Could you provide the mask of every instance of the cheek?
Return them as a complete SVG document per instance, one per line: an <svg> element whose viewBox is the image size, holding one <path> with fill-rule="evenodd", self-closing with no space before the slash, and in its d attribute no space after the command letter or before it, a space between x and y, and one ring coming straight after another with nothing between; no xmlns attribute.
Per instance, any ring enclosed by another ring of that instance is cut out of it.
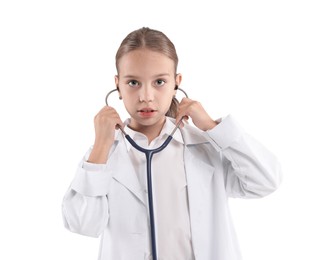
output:
<svg viewBox="0 0 323 260"><path fill-rule="evenodd" d="M160 101L163 105L164 107L165 105L165 109L168 109L171 104L173 96L174 95L166 95L168 96L163 96L163 97Z"/></svg>
<svg viewBox="0 0 323 260"><path fill-rule="evenodd" d="M133 112L134 108L133 104L131 104L128 102L126 101L128 100L123 100L123 104L124 108L128 113L130 116Z"/></svg>
<svg viewBox="0 0 323 260"><path fill-rule="evenodd" d="M136 99L137 101L138 95L135 93L137 92L131 91L121 91L122 97L125 102L130 103L135 103Z"/></svg>
<svg viewBox="0 0 323 260"><path fill-rule="evenodd" d="M130 108L134 106L136 102L135 103L135 98L132 96L126 96L123 98L123 102L125 106L125 107Z"/></svg>
<svg viewBox="0 0 323 260"><path fill-rule="evenodd" d="M139 98L138 96L134 94L130 94L130 96L128 93L123 96L123 104L125 108L129 114L132 113L137 110L138 106L140 102L139 103Z"/></svg>

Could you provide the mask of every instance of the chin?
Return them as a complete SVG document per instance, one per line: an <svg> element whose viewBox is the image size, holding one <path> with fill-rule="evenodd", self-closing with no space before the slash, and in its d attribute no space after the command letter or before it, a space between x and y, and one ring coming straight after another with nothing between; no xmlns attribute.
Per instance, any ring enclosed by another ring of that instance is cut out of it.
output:
<svg viewBox="0 0 323 260"><path fill-rule="evenodd" d="M162 121L163 123L166 117L164 114L163 116L155 117L157 116L153 117L145 118L139 117L141 118L136 117L132 117L132 118L136 123L137 124L144 126L150 126L161 123Z"/></svg>

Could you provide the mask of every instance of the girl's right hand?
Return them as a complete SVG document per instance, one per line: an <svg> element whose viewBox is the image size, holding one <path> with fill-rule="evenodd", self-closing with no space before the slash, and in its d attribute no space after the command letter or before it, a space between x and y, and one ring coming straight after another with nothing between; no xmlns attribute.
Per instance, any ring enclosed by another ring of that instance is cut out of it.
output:
<svg viewBox="0 0 323 260"><path fill-rule="evenodd" d="M119 115L116 110L112 107L108 106L104 106L98 113L94 118L95 134L95 143L104 144L110 144L114 142L115 130L118 124L119 125L121 126L123 124L121 119Z"/></svg>
<svg viewBox="0 0 323 260"><path fill-rule="evenodd" d="M88 160L88 162L99 163L105 163L107 159L110 148L114 141L115 134L115 130L118 124L122 127L123 123L119 115L114 108L108 106L104 106L98 113L94 118L95 134L95 140L92 151Z"/></svg>

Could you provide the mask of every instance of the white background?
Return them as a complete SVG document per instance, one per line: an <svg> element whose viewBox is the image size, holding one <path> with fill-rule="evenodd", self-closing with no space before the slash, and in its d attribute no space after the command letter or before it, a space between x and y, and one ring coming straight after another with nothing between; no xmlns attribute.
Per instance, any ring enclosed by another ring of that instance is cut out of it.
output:
<svg viewBox="0 0 323 260"><path fill-rule="evenodd" d="M104 104L105 93L114 87L114 55L121 41L130 31L146 26L165 32L176 46L180 60L179 70L183 75L182 86L192 99L199 100L215 119L228 114L234 115L247 131L263 143L279 157L285 178L279 190L265 198L257 200L229 200L244 259L249 260L323 259L322 167L323 157L322 94L319 89L323 87L323 8L319 1L308 0L234 1L166 1L69 1L32 1L3 0L0 4L0 120L1 124L0 145L0 230L1 242L0 259L75 259L82 260L97 259L99 240L71 233L64 228L61 213L61 201L73 177L77 165L83 154L92 143L94 136L93 117ZM120 108L120 112L125 120L124 111ZM119 102L115 96L116 107Z"/></svg>

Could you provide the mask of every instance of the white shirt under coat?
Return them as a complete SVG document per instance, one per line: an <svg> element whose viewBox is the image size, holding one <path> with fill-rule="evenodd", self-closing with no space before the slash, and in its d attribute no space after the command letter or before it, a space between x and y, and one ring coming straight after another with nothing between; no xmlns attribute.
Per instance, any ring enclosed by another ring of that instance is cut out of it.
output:
<svg viewBox="0 0 323 260"><path fill-rule="evenodd" d="M228 205L228 197L251 198L257 198L265 196L276 190L281 180L280 166L274 155L245 132L232 116L227 116L221 123L211 130L205 132L187 124L180 132L184 143L183 150L183 159L186 177L189 215L191 237L195 260L242 260ZM101 244L99 260L150 260L149 224L147 198L143 183L138 176L127 149L127 142L120 131L116 131L116 140L112 149L107 163L100 165L86 163L91 150L89 150L80 163L74 179L63 200L63 212L65 226L71 231L85 235L97 237L101 236ZM152 168L153 175L156 169Z"/></svg>

